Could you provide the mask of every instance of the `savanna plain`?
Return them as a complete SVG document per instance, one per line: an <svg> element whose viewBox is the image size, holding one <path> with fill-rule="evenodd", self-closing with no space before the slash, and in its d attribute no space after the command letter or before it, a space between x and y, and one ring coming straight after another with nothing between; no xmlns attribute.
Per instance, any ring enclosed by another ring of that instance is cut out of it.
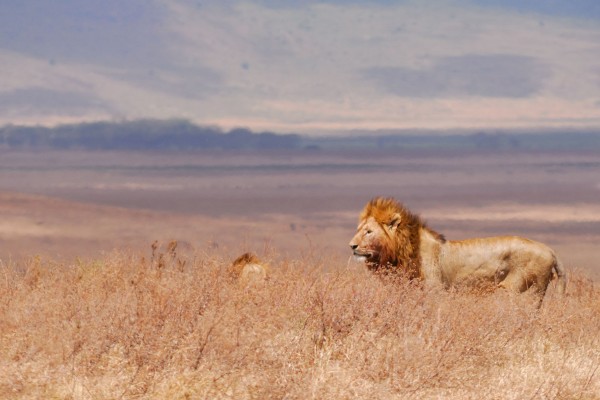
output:
<svg viewBox="0 0 600 400"><path fill-rule="evenodd" d="M510 153L343 151L247 152L151 152L1 151L0 155L0 399L173 399L252 398L321 399L337 398L400 399L600 399L600 266L598 262L600 235L600 155L587 152L530 152ZM421 215L431 227L452 240L479 236L518 235L541 241L554 248L570 273L565 296L556 294L552 283L540 310L531 296L481 290L434 290L400 276L376 277L350 257L349 244L362 206L373 196L393 196ZM268 280L242 285L225 272L233 259L250 250L270 266Z"/></svg>

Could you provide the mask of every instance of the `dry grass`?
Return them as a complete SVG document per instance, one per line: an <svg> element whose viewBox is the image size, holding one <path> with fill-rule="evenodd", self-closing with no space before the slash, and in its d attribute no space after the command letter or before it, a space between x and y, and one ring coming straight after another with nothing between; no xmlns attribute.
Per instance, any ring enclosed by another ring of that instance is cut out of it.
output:
<svg viewBox="0 0 600 400"><path fill-rule="evenodd" d="M600 399L600 290L582 275L573 272L566 297L557 297L550 289L541 310L536 310L529 295L514 296L504 293L482 294L429 291L403 279L388 282L358 270L320 260L272 261L270 279L262 285L244 288L230 282L224 273L231 260L215 254L200 254L185 260L179 257L174 246L162 253L156 250L150 259L115 253L99 261L62 265L34 258L24 266L0 266L0 397L14 399L122 399L143 398L172 399L253 398L320 399L369 398L428 399L432 398L565 399Z"/></svg>

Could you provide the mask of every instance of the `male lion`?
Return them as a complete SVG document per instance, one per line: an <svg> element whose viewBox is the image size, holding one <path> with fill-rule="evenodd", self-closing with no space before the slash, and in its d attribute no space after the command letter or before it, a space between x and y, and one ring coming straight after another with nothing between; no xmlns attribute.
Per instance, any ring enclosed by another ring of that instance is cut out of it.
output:
<svg viewBox="0 0 600 400"><path fill-rule="evenodd" d="M244 253L235 260L234 260L228 270L229 274L233 279L237 280L242 284L257 283L267 279L268 269L267 265L263 265L256 255L249 253Z"/></svg>
<svg viewBox="0 0 600 400"><path fill-rule="evenodd" d="M426 226L419 216L413 214L400 203L391 198L373 198L365 207L361 213L356 234L350 243L354 256L363 259L370 270L402 270L411 278L423 279L426 283L439 284L447 286L488 282L515 292L522 292L531 287L542 299L553 274L553 269L557 275L557 289L562 294L565 289L565 273L562 265L553 251L544 244L515 236L508 236L450 241Z"/></svg>

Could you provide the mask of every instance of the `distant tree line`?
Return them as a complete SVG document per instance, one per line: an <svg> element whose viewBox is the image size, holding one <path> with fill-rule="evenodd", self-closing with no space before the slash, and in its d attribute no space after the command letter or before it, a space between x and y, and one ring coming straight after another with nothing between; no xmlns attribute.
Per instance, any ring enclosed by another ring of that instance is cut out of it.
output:
<svg viewBox="0 0 600 400"><path fill-rule="evenodd" d="M543 131L537 132L485 132L454 134L444 134L427 132L413 133L395 133L379 135L371 134L358 136L305 139L303 147L309 148L336 149L364 149L398 151L424 150L443 151L472 151L476 152L499 151L542 151L565 150L579 150L600 151L600 131Z"/></svg>
<svg viewBox="0 0 600 400"><path fill-rule="evenodd" d="M363 149L380 150L423 150L446 151L462 150L473 151L557 150L600 150L600 131L574 131L508 132L445 134L438 132L371 132L363 135L341 136L303 136L295 134L280 134L269 132L256 133L244 128L237 128L226 132L217 127L195 125L185 120L136 120L117 122L99 122L63 125L55 127L6 125L0 128L0 148L19 149L75 149L98 150L184 150L215 149L245 150L308 149L359 150Z"/></svg>
<svg viewBox="0 0 600 400"><path fill-rule="evenodd" d="M123 150L172 150L199 149L293 149L301 147L301 136L293 134L277 134L269 132L255 133L245 128L238 128L225 132L216 127L198 126L184 120L136 120L119 122L99 122L63 125L55 127L6 125L0 129L0 146L7 148L36 149L48 148L52 149Z"/></svg>

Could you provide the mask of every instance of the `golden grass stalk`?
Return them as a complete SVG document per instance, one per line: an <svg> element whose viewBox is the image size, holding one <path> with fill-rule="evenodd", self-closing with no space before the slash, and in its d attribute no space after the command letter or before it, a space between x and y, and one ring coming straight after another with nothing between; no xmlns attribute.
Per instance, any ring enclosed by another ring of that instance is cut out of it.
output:
<svg viewBox="0 0 600 400"><path fill-rule="evenodd" d="M182 262L171 245L166 255L154 254L150 262L131 255L115 253L97 261L61 265L35 258L22 267L0 265L0 399L115 399L262 398L314 399L395 398L399 399L530 398L565 398L600 399L600 290L580 273L573 272L566 296L557 296L551 287L540 311L531 296L497 292L484 294L429 290L400 277L391 282L344 266L303 260L271 263L270 279L261 286L241 287L226 278L227 261L214 254L199 254Z"/></svg>

